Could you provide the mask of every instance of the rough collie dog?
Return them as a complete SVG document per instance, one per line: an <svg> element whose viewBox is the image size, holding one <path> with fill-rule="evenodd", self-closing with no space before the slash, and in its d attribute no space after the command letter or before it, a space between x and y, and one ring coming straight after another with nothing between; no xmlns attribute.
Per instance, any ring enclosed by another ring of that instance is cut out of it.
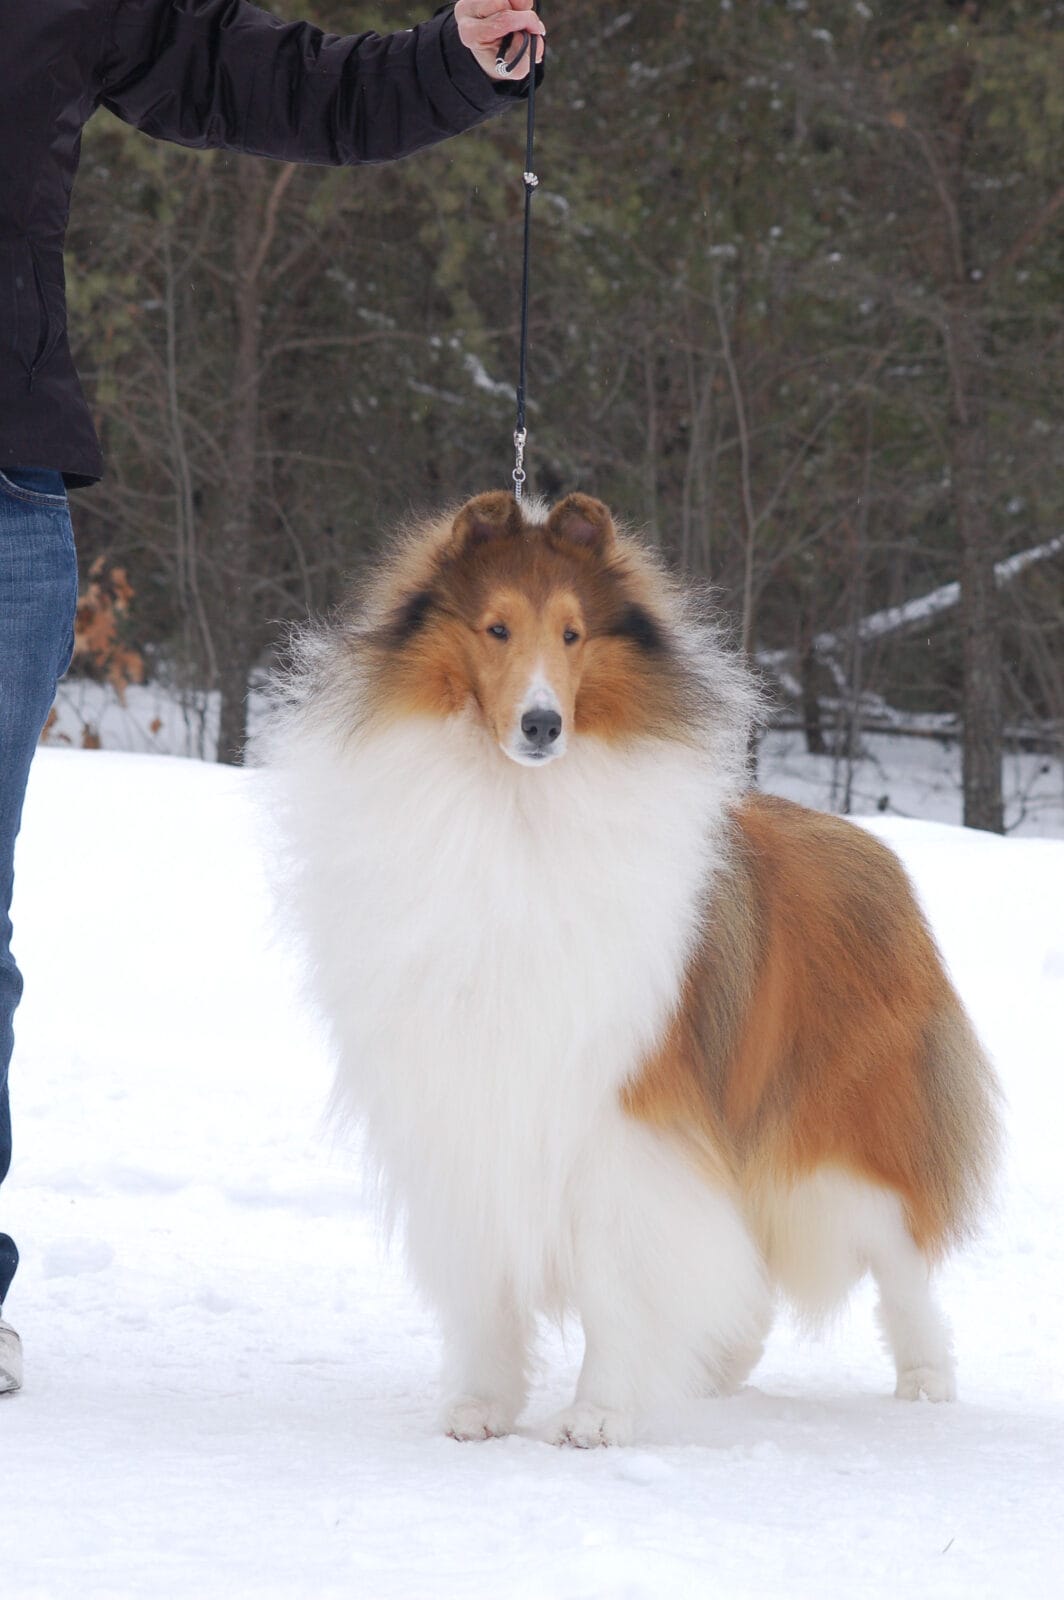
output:
<svg viewBox="0 0 1064 1600"><path fill-rule="evenodd" d="M870 1269L902 1398L951 1399L955 1391L948 1330L928 1288L931 1265L970 1231L993 1166L997 1117L992 1076L897 859L860 827L746 790L745 758L756 696L742 663L721 644L696 597L670 580L597 500L573 494L549 510L492 492L405 538L347 621L303 639L296 668L280 687L266 755L276 771L292 875L284 910L300 924L310 952L313 987L336 1036L339 1101L359 1115L418 1282L440 1316L447 1359L446 1432L463 1441L506 1434L524 1407L536 1314L578 1314L587 1342L575 1399L544 1431L556 1444L622 1444L645 1408L679 1395L731 1391L758 1361L777 1290L812 1319L824 1317Z"/></svg>

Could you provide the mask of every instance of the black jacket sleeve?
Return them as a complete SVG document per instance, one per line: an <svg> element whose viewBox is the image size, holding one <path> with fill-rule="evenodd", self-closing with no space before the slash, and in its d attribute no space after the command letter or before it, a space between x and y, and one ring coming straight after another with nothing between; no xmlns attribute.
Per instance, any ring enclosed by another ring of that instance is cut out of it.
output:
<svg viewBox="0 0 1064 1600"><path fill-rule="evenodd" d="M334 165L385 161L401 157L475 125L512 104L512 94L500 93L459 39L451 8L410 30L386 36L368 33L343 37L327 34L305 22L285 23L243 0L116 0L100 68L99 101L126 122L155 137L198 148L222 147L287 161Z"/></svg>

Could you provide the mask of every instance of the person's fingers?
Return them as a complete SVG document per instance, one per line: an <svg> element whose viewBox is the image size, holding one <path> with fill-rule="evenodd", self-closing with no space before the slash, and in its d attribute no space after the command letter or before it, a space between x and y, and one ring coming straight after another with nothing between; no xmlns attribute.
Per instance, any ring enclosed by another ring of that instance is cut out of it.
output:
<svg viewBox="0 0 1064 1600"><path fill-rule="evenodd" d="M488 41L494 41L512 32L530 33L541 36L545 36L546 30L544 23L535 11L504 9L489 16L478 18L476 25L483 38Z"/></svg>
<svg viewBox="0 0 1064 1600"><path fill-rule="evenodd" d="M495 63L501 41L509 35L515 35L515 42L508 52L509 59L517 61L512 71L501 74L519 80L527 76L530 69L530 52L517 62L525 34L536 36L536 61L543 61L546 27L537 13L520 4L520 0L457 0L454 13L460 37L484 69L494 75L498 70Z"/></svg>
<svg viewBox="0 0 1064 1600"><path fill-rule="evenodd" d="M487 18L501 12L505 15L509 14L512 20L513 13L528 14L537 14L527 5L526 0L458 0L455 8L456 14L479 18Z"/></svg>
<svg viewBox="0 0 1064 1600"><path fill-rule="evenodd" d="M482 45L493 43L513 32L522 32L545 36L546 29L538 14L530 10L515 10L505 7L489 13L472 11L460 12L456 6L455 14L463 40L468 43L475 42Z"/></svg>
<svg viewBox="0 0 1064 1600"><path fill-rule="evenodd" d="M487 16L483 21L491 32L491 37L498 38L505 34L546 34L547 30L538 11L496 11L493 16Z"/></svg>

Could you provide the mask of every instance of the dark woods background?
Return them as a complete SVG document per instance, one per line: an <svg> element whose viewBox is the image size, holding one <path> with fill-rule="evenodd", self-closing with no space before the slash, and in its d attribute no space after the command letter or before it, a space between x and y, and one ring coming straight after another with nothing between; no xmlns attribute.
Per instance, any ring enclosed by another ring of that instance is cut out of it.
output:
<svg viewBox="0 0 1064 1600"><path fill-rule="evenodd" d="M831 0L546 1L553 53L539 108L530 391L530 487L551 497L578 486L607 500L684 567L714 581L744 643L773 680L780 719L804 725L811 748L854 747L862 728L955 731L964 741L966 821L1000 829L1002 740L1060 750L1064 719L1064 4ZM100 556L126 567L136 594L124 626L152 672L191 700L221 694L221 754L234 760L243 742L246 688L289 620L330 607L356 561L405 513L508 482L517 332L524 117L521 112L398 166L330 173L160 147L101 113L88 128L69 254L72 320L110 463L106 482L77 501L78 532L86 566ZM336 30L393 29L419 20L416 4L276 2Z"/></svg>

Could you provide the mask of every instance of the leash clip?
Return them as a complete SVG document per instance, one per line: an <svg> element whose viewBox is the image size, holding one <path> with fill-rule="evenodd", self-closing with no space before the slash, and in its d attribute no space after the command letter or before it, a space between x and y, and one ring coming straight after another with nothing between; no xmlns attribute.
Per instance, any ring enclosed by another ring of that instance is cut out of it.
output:
<svg viewBox="0 0 1064 1600"><path fill-rule="evenodd" d="M515 452L515 464L512 475L514 486L515 499L520 502L522 498L523 487L527 476L523 466L524 454L527 432L523 426L515 430L513 437Z"/></svg>

